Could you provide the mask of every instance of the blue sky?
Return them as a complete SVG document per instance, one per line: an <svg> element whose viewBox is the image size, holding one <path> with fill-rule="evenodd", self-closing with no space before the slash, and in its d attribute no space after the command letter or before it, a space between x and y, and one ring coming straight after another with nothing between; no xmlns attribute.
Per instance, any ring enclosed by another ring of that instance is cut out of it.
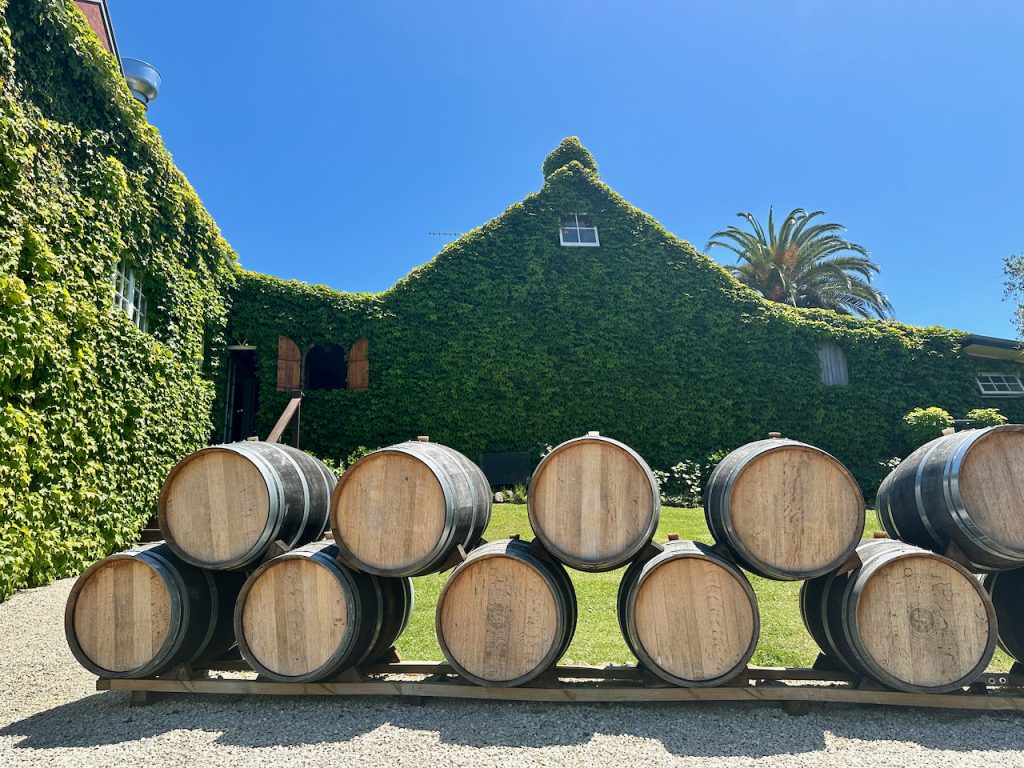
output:
<svg viewBox="0 0 1024 768"><path fill-rule="evenodd" d="M578 135L595 156L605 182L699 248L738 211L822 209L870 251L883 270L877 284L891 297L899 320L920 325L936 324L997 336L1014 336L1010 304L1002 300L1002 258L1024 250L1024 55L1024 2L821 1L731 2L381 2L109 2L121 54L149 60L161 70L165 85L149 116L247 268L351 291L380 291L435 255L447 240L428 232L464 232L485 222L542 185L541 162L565 135Z"/></svg>

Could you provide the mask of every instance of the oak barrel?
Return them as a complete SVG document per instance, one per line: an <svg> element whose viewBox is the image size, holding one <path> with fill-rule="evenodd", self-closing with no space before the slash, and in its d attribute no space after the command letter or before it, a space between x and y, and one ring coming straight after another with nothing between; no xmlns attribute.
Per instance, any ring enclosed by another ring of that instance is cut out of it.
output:
<svg viewBox="0 0 1024 768"><path fill-rule="evenodd" d="M890 536L943 554L952 541L978 569L1012 569L1024 565L1024 446L1024 425L1008 424L977 430L968 430L935 439L914 451L884 479L876 495L879 520Z"/></svg>
<svg viewBox="0 0 1024 768"><path fill-rule="evenodd" d="M759 610L753 590L741 570L705 545L690 541L669 541L653 559L635 561L626 571L619 587L617 604L619 625L628 646L644 667L668 682L683 686L704 687L723 684L741 672L754 653L759 635Z"/></svg>
<svg viewBox="0 0 1024 768"><path fill-rule="evenodd" d="M577 605L573 586L564 568L533 546L514 538L489 543L477 549L454 570L442 589L436 608L436 630L439 643L446 658L461 676L480 685L508 687L521 685L535 678L554 665L567 649L576 627Z"/></svg>
<svg viewBox="0 0 1024 768"><path fill-rule="evenodd" d="M158 507L160 527L167 543L183 560L210 569L241 570L258 563L278 539L289 549L321 538L326 527L330 497L336 481L332 473L323 463L303 452L289 446L266 442L245 441L210 447L191 454L173 468L163 486Z"/></svg>
<svg viewBox="0 0 1024 768"><path fill-rule="evenodd" d="M620 442L592 432L586 436L569 440L556 447L540 462L530 481L527 504L530 523L537 537L552 554L563 563L578 570L594 572L613 570L631 561L649 542L657 526L660 513L660 495L657 481L647 463L632 449Z"/></svg>
<svg viewBox="0 0 1024 768"><path fill-rule="evenodd" d="M69 595L65 613L65 630L70 650L83 667L100 676L112 678L143 678L161 674L182 663L196 668L217 658L235 644L232 619L234 604L244 578L241 574L203 570L183 561L164 542L154 542L112 555L94 564L79 577Z"/></svg>
<svg viewBox="0 0 1024 768"><path fill-rule="evenodd" d="M982 578L982 584L992 600L998 627L998 644L1006 653L1018 662L1024 664L1024 568L1005 572L985 574Z"/></svg>
<svg viewBox="0 0 1024 768"><path fill-rule="evenodd" d="M851 556L863 532L865 510L862 494L853 476L837 459L819 448L789 439L772 438L745 445L731 452L716 466L708 481L704 496L705 518L715 541L723 544L742 566L763 577L779 580L796 580L812 578L833 571Z"/></svg>
<svg viewBox="0 0 1024 768"><path fill-rule="evenodd" d="M847 573L824 575L803 584L800 605L805 625L825 655L851 672L871 678L886 687L909 692L940 693L956 690L975 681L991 660L996 642L996 620L992 602L980 584L965 568L941 556L906 543L888 539L874 539L861 544L856 551L862 564Z"/></svg>
<svg viewBox="0 0 1024 768"><path fill-rule="evenodd" d="M467 552L477 545L491 517L491 492L487 479L477 465L454 449L424 440L405 442L376 451L362 458L346 471L334 492L331 505L331 528L342 557L361 571L382 576L419 576L443 570L460 544Z"/></svg>
<svg viewBox="0 0 1024 768"><path fill-rule="evenodd" d="M339 561L337 545L317 541L275 557L262 565L246 581L235 606L234 619L235 632L242 655L256 671L270 679L287 682L310 682L328 680L353 665L373 663L387 653L408 623L413 603L412 583L408 578L385 578L354 572Z"/></svg>

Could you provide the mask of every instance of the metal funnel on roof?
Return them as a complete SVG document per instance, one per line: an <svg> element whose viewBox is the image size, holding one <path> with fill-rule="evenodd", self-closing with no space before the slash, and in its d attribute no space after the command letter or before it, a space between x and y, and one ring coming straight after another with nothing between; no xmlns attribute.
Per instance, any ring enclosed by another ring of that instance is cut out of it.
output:
<svg viewBox="0 0 1024 768"><path fill-rule="evenodd" d="M145 106L158 97L162 79L160 73L154 66L142 60L131 58L122 58L121 63L125 78L133 96Z"/></svg>

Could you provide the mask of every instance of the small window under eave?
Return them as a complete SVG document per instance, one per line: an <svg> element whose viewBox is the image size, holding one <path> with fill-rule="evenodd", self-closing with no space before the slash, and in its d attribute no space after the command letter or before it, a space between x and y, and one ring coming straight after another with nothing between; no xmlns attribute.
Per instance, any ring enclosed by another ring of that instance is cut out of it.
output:
<svg viewBox="0 0 1024 768"><path fill-rule="evenodd" d="M587 215L580 214L570 214L562 217L559 236L561 245L573 247L596 247L600 245L597 229Z"/></svg>

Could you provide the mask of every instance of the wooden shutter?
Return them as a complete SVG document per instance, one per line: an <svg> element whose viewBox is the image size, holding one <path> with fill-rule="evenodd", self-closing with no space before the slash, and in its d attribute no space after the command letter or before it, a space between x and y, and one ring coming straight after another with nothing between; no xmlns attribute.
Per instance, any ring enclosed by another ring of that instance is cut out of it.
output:
<svg viewBox="0 0 1024 768"><path fill-rule="evenodd" d="M366 391L369 385L368 340L362 337L351 346L348 356L348 389L355 391Z"/></svg>
<svg viewBox="0 0 1024 768"><path fill-rule="evenodd" d="M831 386L848 386L848 372L845 354L839 346L831 342L824 342L819 345L818 349L820 365L820 374L822 383Z"/></svg>
<svg viewBox="0 0 1024 768"><path fill-rule="evenodd" d="M300 389L301 361L301 353L296 343L286 336L279 336L278 345L277 390L290 391Z"/></svg>

